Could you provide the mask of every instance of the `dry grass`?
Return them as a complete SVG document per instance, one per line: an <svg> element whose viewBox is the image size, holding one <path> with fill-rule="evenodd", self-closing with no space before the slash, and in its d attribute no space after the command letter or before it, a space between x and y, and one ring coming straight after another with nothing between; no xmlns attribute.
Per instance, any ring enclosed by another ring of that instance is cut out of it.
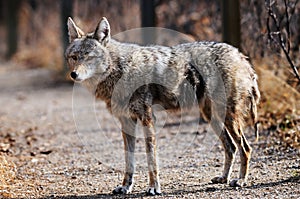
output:
<svg viewBox="0 0 300 199"><path fill-rule="evenodd" d="M257 72L259 76L259 85L262 96L259 112L260 121L262 125L263 130L268 131L273 131L275 136L279 138L279 139L285 147L300 148L300 94L298 90L287 83L286 84L287 75L285 75L285 72L279 71L275 75L274 70L270 69L270 66L266 65L267 62L259 62L254 65L258 66L260 67L256 67Z"/></svg>
<svg viewBox="0 0 300 199"><path fill-rule="evenodd" d="M16 175L16 166L12 161L8 159L8 157L4 155L0 155L0 197L13 197L12 193L10 189L10 188L15 181Z"/></svg>
<svg viewBox="0 0 300 199"><path fill-rule="evenodd" d="M51 4L53 2L46 1L35 9L30 6L26 0L22 4L19 15L19 30L21 30L19 33L19 48L17 52L12 59L16 62L28 68L42 67L51 69L55 71L62 71L63 67L63 49L61 43L60 33L59 8L59 4L55 2Z"/></svg>

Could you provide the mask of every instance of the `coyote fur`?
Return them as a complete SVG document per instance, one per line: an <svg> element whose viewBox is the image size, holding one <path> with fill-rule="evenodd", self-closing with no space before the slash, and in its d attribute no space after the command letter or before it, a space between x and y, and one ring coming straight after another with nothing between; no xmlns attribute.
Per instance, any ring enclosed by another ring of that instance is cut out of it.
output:
<svg viewBox="0 0 300 199"><path fill-rule="evenodd" d="M251 153L251 148L243 133L243 129L246 121L252 121L256 127L257 113L257 107L260 97L257 82L257 75L245 56L235 48L225 43L209 42L196 42L182 44L170 47L157 45L143 46L127 43L122 43L111 38L109 21L103 17L97 26L94 32L85 34L74 22L70 17L68 21L69 40L70 44L65 53L66 60L71 70L70 75L74 81L81 82L94 94L96 98L104 101L111 112L121 122L125 154L125 171L122 185L117 187L113 190L113 194L126 194L131 192L134 180L135 164L134 154L135 150L135 126L138 121L142 124L144 132L149 176L149 187L146 192L151 195L157 195L161 193L156 145L156 137L152 112L152 105L159 104L168 110L176 110L191 106L193 100L197 100L197 106L203 118L209 122L221 141L225 151L225 163L222 175L213 178L212 183L228 183L232 186L245 186L249 170L249 164ZM230 181L230 176L235 155L238 149L240 156L240 172L239 177Z"/></svg>

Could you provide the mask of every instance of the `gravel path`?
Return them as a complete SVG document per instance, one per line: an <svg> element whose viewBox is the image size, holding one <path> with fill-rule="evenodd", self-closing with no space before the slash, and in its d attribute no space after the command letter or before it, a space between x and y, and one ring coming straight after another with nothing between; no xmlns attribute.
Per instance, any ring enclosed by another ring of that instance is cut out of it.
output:
<svg viewBox="0 0 300 199"><path fill-rule="evenodd" d="M0 197L27 198L120 198L124 197L110 195L113 188L121 183L122 179L123 163L123 145L120 133L120 124L106 111L104 103L95 102L87 92L78 85L66 84L57 84L53 81L51 72L44 70L21 70L16 67L7 67L3 66L0 70L0 142L7 148L2 148L2 154L16 165L16 177L7 189L0 192ZM161 173L160 175L163 195L154 198L300 198L300 150L284 149L275 142L268 132L263 132L259 141L254 143L254 134L251 130L247 134L253 148L253 156L250 167L249 185L244 188L232 188L227 185L215 185L210 183L211 178L221 173L224 159L222 147L207 125L198 121L196 114L192 112L170 115L162 111L157 113L157 122L159 153ZM127 198L147 198L144 193L147 187L147 170L144 149L143 136L138 134L137 147L137 168L134 191ZM232 177L237 177L239 162L237 157Z"/></svg>

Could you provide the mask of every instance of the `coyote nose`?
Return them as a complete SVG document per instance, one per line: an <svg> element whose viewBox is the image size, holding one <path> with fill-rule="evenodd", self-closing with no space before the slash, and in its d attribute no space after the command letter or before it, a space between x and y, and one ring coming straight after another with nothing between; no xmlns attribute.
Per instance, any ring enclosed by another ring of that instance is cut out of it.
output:
<svg viewBox="0 0 300 199"><path fill-rule="evenodd" d="M71 78L75 80L77 77L78 76L76 72L75 73L74 71L70 73Z"/></svg>

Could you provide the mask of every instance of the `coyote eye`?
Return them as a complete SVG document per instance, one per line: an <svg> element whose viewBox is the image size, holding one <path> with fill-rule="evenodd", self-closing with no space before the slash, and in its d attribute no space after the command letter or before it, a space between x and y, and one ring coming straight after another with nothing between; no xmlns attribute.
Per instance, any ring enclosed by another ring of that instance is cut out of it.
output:
<svg viewBox="0 0 300 199"><path fill-rule="evenodd" d="M70 57L73 61L77 61L78 59L79 58L75 55L74 55Z"/></svg>

